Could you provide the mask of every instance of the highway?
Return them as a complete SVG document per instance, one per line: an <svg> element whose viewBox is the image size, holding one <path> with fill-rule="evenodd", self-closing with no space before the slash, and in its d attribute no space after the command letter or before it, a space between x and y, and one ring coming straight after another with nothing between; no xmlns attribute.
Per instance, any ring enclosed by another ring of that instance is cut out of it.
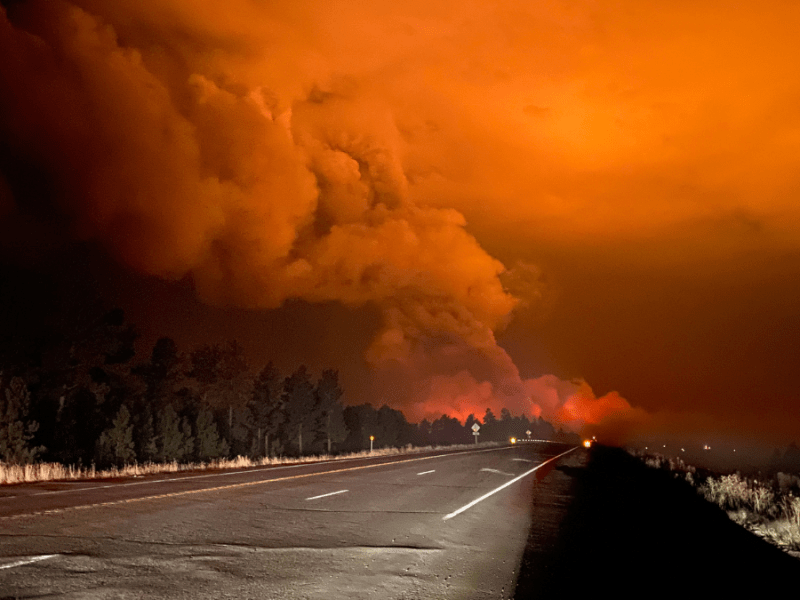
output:
<svg viewBox="0 0 800 600"><path fill-rule="evenodd" d="M586 452L566 445L531 443L475 450L347 460L211 473L109 481L27 484L0 489L0 598L33 597L86 598L388 598L482 599L511 597L535 512L532 502L534 485L541 499L550 478L541 476L558 464L583 465Z"/></svg>

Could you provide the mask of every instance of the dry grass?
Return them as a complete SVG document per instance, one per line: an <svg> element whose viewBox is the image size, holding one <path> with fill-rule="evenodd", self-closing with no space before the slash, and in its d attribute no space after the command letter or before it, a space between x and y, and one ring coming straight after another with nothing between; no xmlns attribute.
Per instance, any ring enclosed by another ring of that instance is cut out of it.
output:
<svg viewBox="0 0 800 600"><path fill-rule="evenodd" d="M22 465L16 465L0 463L0 485L33 482L69 480L109 479L141 476L155 474L216 470L223 470L287 464L297 464L368 457L412 454L444 449L451 450L475 448L474 444L464 445L415 447L409 445L402 448L387 448L337 455L315 455L299 457L274 457L255 459L241 456L231 459L219 459L208 462L188 463L134 463L118 468L98 470L93 466L84 468L56 463L37 463ZM493 441L476 445L480 447L489 447L499 445Z"/></svg>
<svg viewBox="0 0 800 600"><path fill-rule="evenodd" d="M707 500L725 510L731 519L775 545L800 557L800 498L793 494L800 480L797 476L778 473L773 481L764 481L753 478L746 478L737 473L722 475L699 470L678 459L668 459L659 455L638 455L649 467L669 470L677 477L685 479Z"/></svg>
<svg viewBox="0 0 800 600"><path fill-rule="evenodd" d="M716 478L708 477L704 483L697 488L707 500L715 503L725 510L732 511L743 509L761 516L768 517L773 516L777 509L776 496L772 489L763 483L753 480L744 479L737 473Z"/></svg>

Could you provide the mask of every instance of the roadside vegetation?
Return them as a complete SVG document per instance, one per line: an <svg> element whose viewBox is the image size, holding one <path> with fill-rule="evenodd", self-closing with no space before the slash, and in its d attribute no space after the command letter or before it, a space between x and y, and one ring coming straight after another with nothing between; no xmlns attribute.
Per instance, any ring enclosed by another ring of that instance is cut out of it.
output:
<svg viewBox="0 0 800 600"><path fill-rule="evenodd" d="M636 454L651 468L667 470L694 487L697 492L708 501L715 504L727 513L730 519L778 547L800 559L800 475L773 471L770 475L744 476L738 472L722 474L687 464L679 458L668 458L659 454Z"/></svg>
<svg viewBox="0 0 800 600"><path fill-rule="evenodd" d="M0 484L9 484L48 481L82 480L138 477L157 474L253 468L257 467L330 461L372 457L418 454L443 449L452 450L476 448L475 444L466 444L443 446L414 447L409 444L402 448L386 448L334 455L308 455L300 457L262 457L256 459L244 456L238 456L232 459L219 459L203 462L136 463L104 469L94 467L84 468L63 465L59 463L0 464ZM485 448L498 445L498 442L484 442L476 446Z"/></svg>

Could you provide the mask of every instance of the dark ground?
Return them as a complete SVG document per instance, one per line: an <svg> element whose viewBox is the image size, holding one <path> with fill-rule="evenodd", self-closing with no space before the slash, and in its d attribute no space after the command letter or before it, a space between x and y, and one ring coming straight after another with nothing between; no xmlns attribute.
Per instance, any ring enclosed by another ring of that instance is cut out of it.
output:
<svg viewBox="0 0 800 600"><path fill-rule="evenodd" d="M677 597L743 598L753 593L762 598L766 593L796 590L800 580L800 562L729 520L725 512L701 499L690 485L666 472L650 468L621 449L595 446L585 467L557 466L553 476L572 478L563 491L570 489L576 494L560 526L549 529L532 526L515 595L518 600L537 598L578 598L585 595L614 598ZM537 498L534 492L534 511L552 510L547 506L536 506Z"/></svg>

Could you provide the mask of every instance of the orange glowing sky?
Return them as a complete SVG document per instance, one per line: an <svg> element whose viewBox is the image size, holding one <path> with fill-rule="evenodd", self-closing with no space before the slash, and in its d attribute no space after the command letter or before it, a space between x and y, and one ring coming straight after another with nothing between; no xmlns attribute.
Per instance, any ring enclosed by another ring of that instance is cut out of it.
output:
<svg viewBox="0 0 800 600"><path fill-rule="evenodd" d="M796 439L800 412L794 373L800 354L800 168L799 5L793 1L528 2L278 2L190 0L4 0L0 20L0 204L3 261L17 268L43 268L78 243L92 247L97 292L123 304L148 339L167 333L186 343L237 336L253 355L340 368L350 391L349 402L391 402L415 419L441 410L460 417L492 407L540 415L577 429L598 421L627 432L710 431L781 442Z"/></svg>

